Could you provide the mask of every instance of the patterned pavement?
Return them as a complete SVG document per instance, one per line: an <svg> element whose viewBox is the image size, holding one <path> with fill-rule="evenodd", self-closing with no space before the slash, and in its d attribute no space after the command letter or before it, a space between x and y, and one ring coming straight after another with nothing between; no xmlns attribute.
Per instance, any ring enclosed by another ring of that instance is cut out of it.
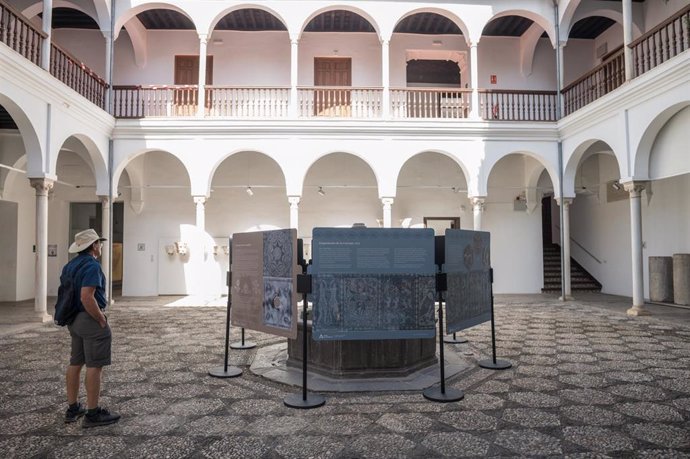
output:
<svg viewBox="0 0 690 459"><path fill-rule="evenodd" d="M418 392L328 393L326 406L306 412L283 407L282 397L300 390L266 380L247 371L256 351L231 351L230 361L246 370L240 378L221 380L207 376L207 370L223 363L225 308L166 306L166 299L122 299L108 312L114 335L114 364L107 370L102 403L124 415L117 425L84 430L78 424L66 425L62 422L64 407L63 371L69 354L67 330L48 325L37 325L0 336L0 453L1 457L100 458L214 458L219 457L262 458L506 457L517 456L588 457L690 457L690 310L678 314L683 320L660 320L656 317L629 318L617 308L605 307L609 297L602 295L563 304L547 295L497 297L498 355L513 362L513 368L503 371L482 370L475 365L447 383L466 392L463 401L443 405L426 401ZM455 352L472 363L490 354L490 327L485 324L466 331L470 344L446 345L446 352ZM261 346L282 342L281 338L249 332L249 336Z"/></svg>

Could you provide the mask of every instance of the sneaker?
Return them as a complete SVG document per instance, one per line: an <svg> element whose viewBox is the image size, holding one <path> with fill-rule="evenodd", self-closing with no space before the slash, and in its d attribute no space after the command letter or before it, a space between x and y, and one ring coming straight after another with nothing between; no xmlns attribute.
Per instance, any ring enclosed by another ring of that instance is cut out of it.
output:
<svg viewBox="0 0 690 459"><path fill-rule="evenodd" d="M65 413L65 423L72 423L77 421L78 419L86 414L86 409L78 402L76 408L68 408Z"/></svg>
<svg viewBox="0 0 690 459"><path fill-rule="evenodd" d="M82 423L82 427L85 428L108 425L118 422L121 416L116 413L112 413L105 408L97 407L95 413L91 414L87 412Z"/></svg>

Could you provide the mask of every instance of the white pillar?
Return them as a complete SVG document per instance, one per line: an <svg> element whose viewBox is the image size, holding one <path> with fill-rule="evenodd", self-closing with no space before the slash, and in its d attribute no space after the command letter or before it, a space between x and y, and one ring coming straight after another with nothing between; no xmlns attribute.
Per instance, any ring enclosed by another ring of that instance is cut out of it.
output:
<svg viewBox="0 0 690 459"><path fill-rule="evenodd" d="M112 242L110 232L110 223L111 219L110 208L110 200L108 196L99 196L101 202L102 214L101 236L108 239L101 249L101 266L103 271L106 275L106 298L110 303L112 300L112 271L110 270Z"/></svg>
<svg viewBox="0 0 690 459"><path fill-rule="evenodd" d="M42 178L31 178L30 185L36 189L36 235L35 240L36 244L35 259L35 311L40 314L42 322L51 321L52 317L47 314L47 257L48 235L48 195L54 184L53 180Z"/></svg>
<svg viewBox="0 0 690 459"><path fill-rule="evenodd" d="M390 116L390 64L389 51L390 47L389 40L381 40L382 56L382 85L383 89L382 98L382 118L387 120Z"/></svg>
<svg viewBox="0 0 690 459"><path fill-rule="evenodd" d="M632 41L632 0L622 0L623 24L623 42L625 73L625 80L628 81L632 79L633 75L633 70L632 49L628 46Z"/></svg>
<svg viewBox="0 0 690 459"><path fill-rule="evenodd" d="M559 41L557 50L558 56L558 88L562 89L564 86L564 48L567 43ZM565 111L563 94L559 91L557 96L560 100L560 113L555 113L558 120L564 115Z"/></svg>
<svg viewBox="0 0 690 459"><path fill-rule="evenodd" d="M111 59L110 55L111 51L111 40L110 31L104 31L105 45L105 74L104 76L107 84L112 87L111 74ZM111 102L110 97L106 96L106 102L105 100L106 108L106 112L112 113L110 105Z"/></svg>
<svg viewBox="0 0 690 459"><path fill-rule="evenodd" d="M563 296L558 299L564 301L573 299L571 289L571 265L570 261L571 259L570 240L569 217L569 206L572 204L573 198L556 199L559 206L563 204L563 220L562 224L563 230L563 255L564 259L563 266L564 270L562 274L564 281L564 291Z"/></svg>
<svg viewBox="0 0 690 459"><path fill-rule="evenodd" d="M485 197L472 197L471 200L473 211L473 229L476 231L482 231L482 215L484 210L485 202Z"/></svg>
<svg viewBox="0 0 690 459"><path fill-rule="evenodd" d="M392 205L394 201L394 198L387 197L381 199L383 206L383 228L392 228Z"/></svg>
<svg viewBox="0 0 690 459"><path fill-rule="evenodd" d="M299 217L299 208L300 196L288 196L288 199L290 207L290 228L298 229Z"/></svg>
<svg viewBox="0 0 690 459"><path fill-rule="evenodd" d="M207 49L207 36L203 34L199 34L199 69L198 92L198 100L197 117L205 117L205 89L206 71Z"/></svg>
<svg viewBox="0 0 690 459"><path fill-rule="evenodd" d="M298 118L298 92L297 88L298 82L298 54L299 44L298 40L291 40L291 56L290 79L291 84L289 114L292 118Z"/></svg>
<svg viewBox="0 0 690 459"><path fill-rule="evenodd" d="M479 83L478 80L478 56L477 43L471 43L470 48L471 53L470 54L471 80L470 84L472 89L470 118L474 118L476 119L480 117L479 97L478 88Z"/></svg>
<svg viewBox="0 0 690 459"><path fill-rule="evenodd" d="M52 24L52 11L53 7L52 0L43 0L42 31L47 35L43 42L41 52L41 67L46 70L50 69L51 38Z"/></svg>
<svg viewBox="0 0 690 459"><path fill-rule="evenodd" d="M200 230L205 231L205 208L206 196L192 196L196 207L196 225Z"/></svg>
<svg viewBox="0 0 690 459"><path fill-rule="evenodd" d="M641 192L645 189L646 182L631 182L623 183L625 189L630 195L630 210L632 269L632 306L626 313L633 316L643 315L648 312L644 310L643 269L642 234L641 211Z"/></svg>

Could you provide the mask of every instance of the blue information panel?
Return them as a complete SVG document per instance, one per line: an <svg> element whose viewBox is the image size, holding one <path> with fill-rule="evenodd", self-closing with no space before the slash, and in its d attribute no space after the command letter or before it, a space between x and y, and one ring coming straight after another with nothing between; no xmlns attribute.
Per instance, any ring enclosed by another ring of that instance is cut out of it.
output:
<svg viewBox="0 0 690 459"><path fill-rule="evenodd" d="M356 228L348 229L326 228L314 228L312 242L312 298L314 315L313 336L315 340L347 340L431 338L435 336L434 301L435 295L434 234L432 229L402 229Z"/></svg>
<svg viewBox="0 0 690 459"><path fill-rule="evenodd" d="M475 326L491 319L491 290L490 267L490 232L448 229L445 233L445 261L444 270L447 274L446 310L447 316L447 333L452 333Z"/></svg>

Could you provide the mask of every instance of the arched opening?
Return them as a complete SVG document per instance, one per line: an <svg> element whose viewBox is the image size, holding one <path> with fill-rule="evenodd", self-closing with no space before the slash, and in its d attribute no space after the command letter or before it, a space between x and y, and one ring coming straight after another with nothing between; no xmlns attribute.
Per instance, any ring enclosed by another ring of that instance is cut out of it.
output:
<svg viewBox="0 0 690 459"><path fill-rule="evenodd" d="M195 208L190 189L190 178L186 167L179 158L165 151L149 151L133 156L115 173L119 198L124 202L123 217L123 251L122 296L143 296L190 293L196 279L193 272L192 252L179 251L169 252L169 246L179 248L181 243L189 244L196 233L192 230L195 224ZM196 251L194 257L200 254Z"/></svg>
<svg viewBox="0 0 690 459"><path fill-rule="evenodd" d="M446 155L434 152L425 152L414 156L405 162L398 176L395 202L393 206L393 227L433 227L440 236L446 227L472 229L472 210L467 195L467 182L462 168L452 159Z"/></svg>

